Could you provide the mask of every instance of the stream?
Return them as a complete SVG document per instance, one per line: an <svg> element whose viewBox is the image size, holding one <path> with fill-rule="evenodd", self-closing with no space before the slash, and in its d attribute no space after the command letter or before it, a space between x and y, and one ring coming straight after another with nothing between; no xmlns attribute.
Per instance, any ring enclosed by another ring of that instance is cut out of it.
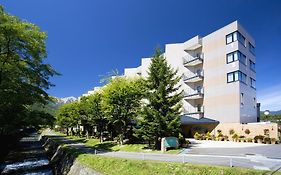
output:
<svg viewBox="0 0 281 175"><path fill-rule="evenodd" d="M10 151L10 152L7 156L5 160L5 161L0 163L0 170L1 174L6 175L53 175L52 169L44 149L41 144L39 140L39 136L40 135L35 132L31 133L19 140L18 144L14 147L16 148ZM4 144L6 143L2 143L0 144Z"/></svg>

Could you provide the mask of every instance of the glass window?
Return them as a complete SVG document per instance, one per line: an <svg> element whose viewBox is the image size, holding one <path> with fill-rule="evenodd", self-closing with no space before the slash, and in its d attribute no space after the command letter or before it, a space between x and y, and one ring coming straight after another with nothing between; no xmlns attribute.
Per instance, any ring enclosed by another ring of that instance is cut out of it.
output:
<svg viewBox="0 0 281 175"><path fill-rule="evenodd" d="M235 81L239 80L239 75L237 70L234 74L234 79Z"/></svg>
<svg viewBox="0 0 281 175"><path fill-rule="evenodd" d="M242 63L246 65L246 56L239 51L237 51L227 54L227 63L230 63L238 60L242 62Z"/></svg>
<svg viewBox="0 0 281 175"><path fill-rule="evenodd" d="M233 41L237 41L237 32L234 32L233 35Z"/></svg>
<svg viewBox="0 0 281 175"><path fill-rule="evenodd" d="M255 81L252 77L251 80L250 84L251 82L251 87L256 88L256 79Z"/></svg>
<svg viewBox="0 0 281 175"><path fill-rule="evenodd" d="M255 48L249 41L249 49L251 53L255 54Z"/></svg>
<svg viewBox="0 0 281 175"><path fill-rule="evenodd" d="M250 69L254 71L255 71L255 63L254 62L250 60Z"/></svg>
<svg viewBox="0 0 281 175"><path fill-rule="evenodd" d="M245 47L245 38L242 34L238 32L238 39Z"/></svg>
<svg viewBox="0 0 281 175"><path fill-rule="evenodd" d="M227 35L226 39L227 37L226 41L228 45L230 43L233 42L232 39L232 34L228 34L230 35Z"/></svg>
<svg viewBox="0 0 281 175"><path fill-rule="evenodd" d="M247 75L240 71L234 71L236 72L231 72L227 74L227 81L228 83L236 81L240 81L246 83L247 79Z"/></svg>
<svg viewBox="0 0 281 175"><path fill-rule="evenodd" d="M238 55L237 51L233 53L234 57L234 61L237 61L238 59Z"/></svg>
<svg viewBox="0 0 281 175"><path fill-rule="evenodd" d="M232 33L231 33L226 36L226 44L228 44L234 42L238 40L240 42L245 46L245 38L240 32L236 31Z"/></svg>
<svg viewBox="0 0 281 175"><path fill-rule="evenodd" d="M241 104L243 107L244 103L244 93L241 93L240 102L241 100Z"/></svg>
<svg viewBox="0 0 281 175"><path fill-rule="evenodd" d="M231 53L229 54L227 54L227 63L233 62L234 61L233 58L233 54Z"/></svg>
<svg viewBox="0 0 281 175"><path fill-rule="evenodd" d="M228 73L227 76L227 82L233 82L234 81L233 77L233 73Z"/></svg>

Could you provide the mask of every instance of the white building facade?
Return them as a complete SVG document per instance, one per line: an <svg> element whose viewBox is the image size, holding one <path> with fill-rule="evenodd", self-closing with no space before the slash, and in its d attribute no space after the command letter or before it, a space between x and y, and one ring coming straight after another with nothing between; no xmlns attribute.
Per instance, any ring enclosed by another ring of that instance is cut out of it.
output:
<svg viewBox="0 0 281 175"><path fill-rule="evenodd" d="M180 82L183 93L182 122L188 124L188 122L193 123L206 123L210 122L219 123L246 123L257 122L257 112L256 91L255 87L256 77L255 67L256 59L254 51L255 47L255 41L239 23L236 21L204 37L196 36L189 40L183 43L166 44L164 56L168 63L173 68L178 70L178 76L182 77ZM126 68L123 74L128 77L140 76L147 77L148 73L148 69L151 62L151 58L142 58L140 67L134 68Z"/></svg>

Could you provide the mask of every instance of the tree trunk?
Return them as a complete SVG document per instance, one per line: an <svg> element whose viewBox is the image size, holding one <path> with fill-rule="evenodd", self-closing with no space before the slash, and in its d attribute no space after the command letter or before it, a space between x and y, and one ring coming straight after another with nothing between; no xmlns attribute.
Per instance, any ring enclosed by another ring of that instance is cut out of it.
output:
<svg viewBox="0 0 281 175"><path fill-rule="evenodd" d="M69 136L69 128L67 126L66 131L67 136Z"/></svg>

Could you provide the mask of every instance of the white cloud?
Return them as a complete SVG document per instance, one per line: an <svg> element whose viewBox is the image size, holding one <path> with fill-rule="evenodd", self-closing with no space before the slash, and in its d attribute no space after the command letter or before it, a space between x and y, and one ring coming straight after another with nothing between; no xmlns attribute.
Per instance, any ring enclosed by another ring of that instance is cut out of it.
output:
<svg viewBox="0 0 281 175"><path fill-rule="evenodd" d="M258 96L258 100L261 104L261 110L270 110L272 111L281 110L281 84L279 84L274 86L258 91L257 92Z"/></svg>

